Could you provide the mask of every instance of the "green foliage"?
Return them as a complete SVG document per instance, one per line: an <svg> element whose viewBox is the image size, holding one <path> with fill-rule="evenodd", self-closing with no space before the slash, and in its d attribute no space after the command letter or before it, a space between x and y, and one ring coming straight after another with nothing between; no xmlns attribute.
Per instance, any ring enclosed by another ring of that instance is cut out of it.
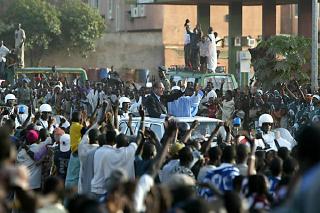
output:
<svg viewBox="0 0 320 213"><path fill-rule="evenodd" d="M95 41L102 36L105 29L104 21L97 10L91 8L91 7L79 0L66 0L62 5L60 9L61 13L62 33L62 39L64 44L70 51L79 50L84 57L89 52L94 50L95 46Z"/></svg>
<svg viewBox="0 0 320 213"><path fill-rule="evenodd" d="M26 33L26 49L29 53L29 57L32 65L39 65L41 58L45 52L51 52L58 49L66 51L79 52L84 55L93 50L95 46L95 41L102 36L105 28L103 19L97 10L92 8L80 0L61 0L62 3L55 6L51 4L48 0L10 0L9 6L4 14L0 14L0 38L5 41L6 46L10 48L14 48L14 31L20 22Z"/></svg>
<svg viewBox="0 0 320 213"><path fill-rule="evenodd" d="M304 69L305 64L310 60L311 40L303 37L287 36L274 36L267 40L260 42L255 51L259 52L252 60L252 64L254 68L257 79L262 82L262 86L266 89L270 89L274 86L280 83L287 83L291 80L298 80L299 82L303 82L309 79L308 73Z"/></svg>
<svg viewBox="0 0 320 213"><path fill-rule="evenodd" d="M3 32L4 36L13 48L14 42L14 31L17 27L18 22L22 24L22 28L26 31L26 35L27 37L25 46L33 57L32 63L38 63L42 55L44 50L47 49L54 36L61 34L60 25L60 21L58 17L59 11L50 4L45 1L41 0L14 0L10 5L3 18L5 23L6 23L7 29Z"/></svg>

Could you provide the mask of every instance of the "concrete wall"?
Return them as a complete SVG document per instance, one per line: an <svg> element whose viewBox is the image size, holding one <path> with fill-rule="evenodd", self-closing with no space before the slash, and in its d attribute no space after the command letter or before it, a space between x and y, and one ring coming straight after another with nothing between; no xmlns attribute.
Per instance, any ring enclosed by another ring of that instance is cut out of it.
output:
<svg viewBox="0 0 320 213"><path fill-rule="evenodd" d="M211 16L210 21L210 25L213 27L214 31L218 32L218 36L221 37L227 36L228 34L228 21L226 18L229 12L228 6L211 6L210 9ZM205 33L207 33L206 31Z"/></svg>
<svg viewBox="0 0 320 213"><path fill-rule="evenodd" d="M152 71L156 70L157 66L162 65L164 60L163 56L162 33L160 32L137 32L133 33L109 33L104 35L97 43L96 51L90 54L86 59L76 54L72 56L68 56L65 52L61 52L53 53L43 59L41 65L44 66L52 66L52 65L90 68L103 67L110 67L113 65L115 69L121 72L125 72L131 69L144 68L149 69Z"/></svg>
<svg viewBox="0 0 320 213"><path fill-rule="evenodd" d="M100 4L99 8L100 14L104 16L106 23L108 32L130 31L153 30L161 30L163 23L163 6L159 5L155 6L156 5L145 5L145 17L132 18L130 14L131 13L131 9L130 5L125 2L127 1L121 0L100 0Z"/></svg>
<svg viewBox="0 0 320 213"><path fill-rule="evenodd" d="M257 38L257 36L262 35L262 7L260 6L243 6L242 26L242 35L245 36L251 35L252 37Z"/></svg>

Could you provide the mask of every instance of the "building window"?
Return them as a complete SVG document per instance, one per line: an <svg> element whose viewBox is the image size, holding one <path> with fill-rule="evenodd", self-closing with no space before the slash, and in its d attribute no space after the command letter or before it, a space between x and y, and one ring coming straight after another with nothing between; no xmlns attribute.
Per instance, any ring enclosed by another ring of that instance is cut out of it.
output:
<svg viewBox="0 0 320 213"><path fill-rule="evenodd" d="M108 17L110 20L113 19L113 12L114 4L114 0L109 0L108 5Z"/></svg>

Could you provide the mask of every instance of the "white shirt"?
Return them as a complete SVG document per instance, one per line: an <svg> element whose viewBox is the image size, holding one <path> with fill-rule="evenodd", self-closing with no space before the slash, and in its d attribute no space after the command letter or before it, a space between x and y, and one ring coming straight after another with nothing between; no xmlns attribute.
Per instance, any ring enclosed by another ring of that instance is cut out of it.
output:
<svg viewBox="0 0 320 213"><path fill-rule="evenodd" d="M208 52L208 59L207 63L208 69L214 72L217 66L217 53L216 42L214 34L209 34L208 37L212 40L210 41L209 39Z"/></svg>
<svg viewBox="0 0 320 213"><path fill-rule="evenodd" d="M190 44L190 34L189 34L186 32L185 31L184 38L184 45Z"/></svg>
<svg viewBox="0 0 320 213"><path fill-rule="evenodd" d="M48 129L49 124L48 121L44 120L41 118L40 118L37 126L40 131L42 128ZM49 127L51 128L48 130L50 134L52 134L55 128L55 126L54 128L55 124L53 124Z"/></svg>
<svg viewBox="0 0 320 213"><path fill-rule="evenodd" d="M197 44L199 48L200 56L205 57L209 55L209 46L208 39L207 39L203 42L201 41Z"/></svg>
<svg viewBox="0 0 320 213"><path fill-rule="evenodd" d="M6 61L6 57L5 59L6 55L11 51L5 46L3 44L0 48L0 62L4 62L5 64Z"/></svg>
<svg viewBox="0 0 320 213"><path fill-rule="evenodd" d="M21 44L26 38L25 31L22 29L17 29L19 30L15 30L15 48L20 48Z"/></svg>
<svg viewBox="0 0 320 213"><path fill-rule="evenodd" d="M83 173L83 162L87 159L88 155L88 153L95 149L96 149L100 146L97 144L89 144L89 139L88 135L90 130L93 129L98 128L98 124L96 122L94 125L89 128L83 136L78 147L78 153L80 162L80 166L79 179L80 177L78 184L78 192L81 193L82 193L82 182L81 180L83 175L86 175L81 173Z"/></svg>
<svg viewBox="0 0 320 213"><path fill-rule="evenodd" d="M27 167L28 171L29 181L29 189L37 189L41 187L41 165L38 166L34 160L28 155L25 149L22 149L18 152L17 157L17 162L19 165L23 165ZM36 153L39 149L41 145L37 144L33 144L29 147L32 152Z"/></svg>
<svg viewBox="0 0 320 213"><path fill-rule="evenodd" d="M137 102L135 98L132 104L131 102L131 106L129 110L129 111L133 113L137 113L139 112L139 108L142 102L142 97L139 97L139 99Z"/></svg>
<svg viewBox="0 0 320 213"><path fill-rule="evenodd" d="M68 212L65 208L61 203L54 203L56 204L47 205L43 207L36 210L36 213L66 213Z"/></svg>
<svg viewBox="0 0 320 213"><path fill-rule="evenodd" d="M106 183L112 172L117 169L122 169L126 171L130 179L135 179L134 163L135 153L138 145L134 143L130 143L130 145L126 147L122 147L118 149L109 145L105 145L100 148L95 152L94 159L94 176L91 182L91 192L98 194L106 194Z"/></svg>
<svg viewBox="0 0 320 213"><path fill-rule="evenodd" d="M229 101L225 100L223 100L222 105L221 112L222 110L222 120L225 121L231 118L232 115L235 109L235 104L233 99Z"/></svg>
<svg viewBox="0 0 320 213"><path fill-rule="evenodd" d="M213 98L213 100L217 98L217 95L214 89L212 89L212 90L208 92L204 98L202 99L202 103L204 103L208 102L211 97Z"/></svg>
<svg viewBox="0 0 320 213"><path fill-rule="evenodd" d="M275 136L273 132L270 132L266 134L262 134L264 135L262 136L266 144L267 143L269 145L271 150L273 150L277 151L277 148L274 141L275 140Z"/></svg>
<svg viewBox="0 0 320 213"><path fill-rule="evenodd" d="M92 90L94 89L90 90L87 96L86 96L88 101L92 108L92 112L95 109L98 103L98 98L99 100L99 104L103 104L103 102L106 98L105 97L105 93L102 91L99 92L98 90Z"/></svg>
<svg viewBox="0 0 320 213"><path fill-rule="evenodd" d="M15 119L15 126L16 128L22 126L23 124L26 120L28 116L28 114L18 114L16 118ZM28 123L27 124L27 125L31 123L30 119ZM33 114L30 118L34 117ZM19 120L18 118L19 116Z"/></svg>
<svg viewBox="0 0 320 213"><path fill-rule="evenodd" d="M154 181L152 177L150 175L146 174L145 174L141 176L136 186L135 194L134 195L134 205L136 212L145 212L145 207L144 202L145 204L145 198L147 194L150 190L153 185L154 185Z"/></svg>
<svg viewBox="0 0 320 213"><path fill-rule="evenodd" d="M208 172L213 170L217 168L216 166L212 165L207 165L203 167L202 167L199 171L198 175L197 180L199 183L203 182L205 177Z"/></svg>
<svg viewBox="0 0 320 213"><path fill-rule="evenodd" d="M175 167L175 166L179 165L180 160L174 159L176 160L172 160L167 163L159 173L159 178L161 183L166 182L167 182L167 180L171 177L169 177L172 172L172 171Z"/></svg>

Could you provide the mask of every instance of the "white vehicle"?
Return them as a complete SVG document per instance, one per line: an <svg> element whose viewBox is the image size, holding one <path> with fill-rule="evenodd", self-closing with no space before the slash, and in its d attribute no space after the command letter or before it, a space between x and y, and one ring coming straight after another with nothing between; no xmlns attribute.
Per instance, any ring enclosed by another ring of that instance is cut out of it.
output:
<svg viewBox="0 0 320 213"><path fill-rule="evenodd" d="M221 120L212 118L197 116L195 117L179 117L175 118L179 124L179 122L185 122L189 124L190 125L194 120L198 120L199 121L199 125L195 131L194 130L192 136L200 135L204 136L212 134L211 133L219 122L224 122ZM145 127L147 127L151 129L157 135L158 139L161 139L164 134L165 129L164 126L165 119L147 117L145 119ZM126 135L130 135L130 130L129 130L127 125L128 121L127 117L126 119L121 119L119 123L120 131ZM139 117L133 117L132 120L132 128L134 135L137 135L139 128L141 118Z"/></svg>

